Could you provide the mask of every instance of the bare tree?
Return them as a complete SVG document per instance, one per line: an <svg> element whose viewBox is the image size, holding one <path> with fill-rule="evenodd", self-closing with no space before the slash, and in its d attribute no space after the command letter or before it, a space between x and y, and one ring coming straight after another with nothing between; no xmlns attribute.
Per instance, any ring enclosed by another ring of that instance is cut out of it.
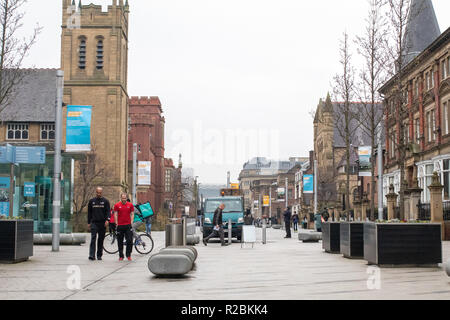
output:
<svg viewBox="0 0 450 320"><path fill-rule="evenodd" d="M75 217L75 222L78 226L80 217L87 207L89 202L95 195L95 186L102 185L106 182L106 173L108 172L107 168L99 163L97 154L93 148L91 152L84 155L84 159L75 163L77 163L76 167L78 176L73 187L73 206Z"/></svg>
<svg viewBox="0 0 450 320"><path fill-rule="evenodd" d="M348 213L350 202L350 162L351 152L354 152L352 145L353 137L359 126L357 110L352 105L352 100L354 96L355 85L354 81L355 71L352 65L348 35L345 31L340 47L340 62L342 69L342 73L335 76L334 79L335 84L334 89L334 94L336 98L336 101L343 101L337 103L334 112L334 121L337 132L344 142L345 148L346 188L345 195L346 203L345 212Z"/></svg>
<svg viewBox="0 0 450 320"><path fill-rule="evenodd" d="M358 52L364 59L364 65L360 73L360 82L356 91L359 100L362 101L359 116L359 122L361 127L369 136L372 150L371 155L371 187L370 192L371 208L371 217L375 217L375 178L376 156L378 132L381 128L383 117L383 109L381 103L381 97L378 91L385 82L385 68L386 58L383 46L387 32L386 25L386 20L382 12L383 0L368 0L370 8L366 21L367 25L362 36L356 36L356 42L358 46Z"/></svg>
<svg viewBox="0 0 450 320"><path fill-rule="evenodd" d="M405 131L409 125L408 94L405 67L407 63L406 53L408 52L407 41L409 31L407 27L410 20L415 18L413 14L417 14L423 9L421 8L414 8L414 13L412 10L412 0L386 0L385 4L387 8L387 17L389 24L389 32L385 39L383 48L389 63L385 63L386 70L391 78L392 84L392 91L387 93L388 98L385 102L387 122L386 133L393 144L397 155L396 158L400 172L400 188L399 192L400 214L400 218L404 218L404 200L405 190L407 186L404 182L405 180L405 162L408 149L408 137ZM396 130L387 130L393 126Z"/></svg>
<svg viewBox="0 0 450 320"><path fill-rule="evenodd" d="M38 25L34 28L32 34L29 39L18 39L18 33L23 26L23 22L24 14L21 10L27 0L0 0L0 112L6 108L9 104L11 96L13 96L15 87L23 80L27 73L21 70L22 65L25 58L28 54L31 48L36 41L38 35L42 29Z"/></svg>

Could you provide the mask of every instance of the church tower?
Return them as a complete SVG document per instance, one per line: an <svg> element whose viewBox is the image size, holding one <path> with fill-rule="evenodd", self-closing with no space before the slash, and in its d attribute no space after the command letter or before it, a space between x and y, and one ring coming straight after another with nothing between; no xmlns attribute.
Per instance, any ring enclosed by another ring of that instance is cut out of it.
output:
<svg viewBox="0 0 450 320"><path fill-rule="evenodd" d="M108 174L103 193L113 201L118 199L122 183L127 182L128 130L128 104L127 81L128 57L128 27L129 11L128 0L112 0L112 4L108 6L107 11L103 13L101 5L83 5L81 0L76 4L74 0L63 0L63 12L61 50L61 68L64 72L64 103L68 105L92 106L91 139L92 147L96 154L96 164L104 166ZM64 135L63 146L65 150L65 136ZM65 135L65 121L63 131Z"/></svg>

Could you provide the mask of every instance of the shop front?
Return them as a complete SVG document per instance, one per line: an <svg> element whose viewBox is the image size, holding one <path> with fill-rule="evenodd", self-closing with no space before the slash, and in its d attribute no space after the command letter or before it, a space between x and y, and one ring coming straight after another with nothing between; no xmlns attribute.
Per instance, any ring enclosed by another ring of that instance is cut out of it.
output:
<svg viewBox="0 0 450 320"><path fill-rule="evenodd" d="M6 197L10 200L8 206L12 204L13 212L14 217L18 217L34 220L34 233L52 233L53 203L53 179L54 155L47 155L45 164L16 164L14 170L14 192L12 197ZM72 233L71 217L72 193L72 183L71 179L72 167L72 157L62 156L62 163L61 200L61 233ZM11 164L0 164L0 176L3 180L10 177Z"/></svg>

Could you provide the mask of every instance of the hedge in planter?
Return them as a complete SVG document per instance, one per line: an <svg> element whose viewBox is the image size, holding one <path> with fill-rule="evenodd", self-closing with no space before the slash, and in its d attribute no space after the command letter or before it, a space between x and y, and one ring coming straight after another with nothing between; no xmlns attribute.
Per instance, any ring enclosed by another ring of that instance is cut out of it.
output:
<svg viewBox="0 0 450 320"><path fill-rule="evenodd" d="M340 253L340 222L324 222L326 223L322 223L322 245L324 250L329 253Z"/></svg>
<svg viewBox="0 0 450 320"><path fill-rule="evenodd" d="M0 262L7 263L15 263L25 261L31 256L33 256L33 220L0 220Z"/></svg>
<svg viewBox="0 0 450 320"><path fill-rule="evenodd" d="M364 259L364 222L342 222L340 226L340 252L347 258Z"/></svg>
<svg viewBox="0 0 450 320"><path fill-rule="evenodd" d="M435 265L442 262L442 251L441 228L441 224L421 223L364 223L364 258L369 264L384 265Z"/></svg>

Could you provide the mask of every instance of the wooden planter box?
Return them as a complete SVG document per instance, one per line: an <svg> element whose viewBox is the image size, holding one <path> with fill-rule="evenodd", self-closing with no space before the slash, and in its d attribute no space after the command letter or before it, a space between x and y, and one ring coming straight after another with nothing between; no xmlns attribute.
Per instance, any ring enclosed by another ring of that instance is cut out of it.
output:
<svg viewBox="0 0 450 320"><path fill-rule="evenodd" d="M5 263L16 263L28 260L29 256L33 256L33 220L0 220L0 262Z"/></svg>
<svg viewBox="0 0 450 320"><path fill-rule="evenodd" d="M360 259L364 258L364 222L342 222L340 226L340 252L347 258Z"/></svg>
<svg viewBox="0 0 450 320"><path fill-rule="evenodd" d="M324 222L326 223L322 223L322 245L324 250L328 253L340 253L340 227L341 223L339 222Z"/></svg>
<svg viewBox="0 0 450 320"><path fill-rule="evenodd" d="M411 224L372 223L364 223L364 258L369 264L382 265L406 265L410 266L423 265L435 265L442 262L442 251L441 228L441 224Z"/></svg>

